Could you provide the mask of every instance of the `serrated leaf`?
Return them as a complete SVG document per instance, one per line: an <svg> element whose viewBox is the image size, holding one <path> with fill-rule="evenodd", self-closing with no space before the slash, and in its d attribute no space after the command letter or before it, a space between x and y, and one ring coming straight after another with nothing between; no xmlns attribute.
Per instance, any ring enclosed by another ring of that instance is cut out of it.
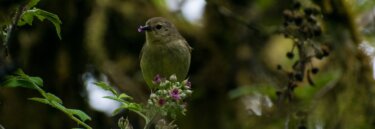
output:
<svg viewBox="0 0 375 129"><path fill-rule="evenodd" d="M7 76L5 80L3 80L5 81L1 83L2 87L8 87L12 88L19 87L26 87L31 88L29 87L24 85L30 85L26 83L28 82L26 81L20 81L22 80L18 77L14 76Z"/></svg>
<svg viewBox="0 0 375 129"><path fill-rule="evenodd" d="M141 110L141 106L139 104L135 103L130 103L127 105L127 109L139 111Z"/></svg>
<svg viewBox="0 0 375 129"><path fill-rule="evenodd" d="M50 105L62 111L67 111L67 108L61 104L55 101L50 101Z"/></svg>
<svg viewBox="0 0 375 129"><path fill-rule="evenodd" d="M30 80L35 84L40 87L44 86L43 85L43 80L39 77L30 77Z"/></svg>
<svg viewBox="0 0 375 129"><path fill-rule="evenodd" d="M62 23L58 16L55 14L51 13L47 11L36 8L35 8L24 11L24 12L21 16L21 18L18 23L19 27L25 24L33 25L32 24L34 17L34 16L38 18L41 22L42 21L45 19L46 19L51 22L54 26L57 34L60 40L61 38L61 28L60 26Z"/></svg>
<svg viewBox="0 0 375 129"><path fill-rule="evenodd" d="M113 88L106 83L101 81L99 82L95 82L94 84L102 88L102 89L110 91L110 90Z"/></svg>
<svg viewBox="0 0 375 129"><path fill-rule="evenodd" d="M97 82L93 83L97 86L98 86L104 90L110 91L114 94L116 95L117 94L116 90L113 89L112 86L111 86L104 82L100 81L101 82Z"/></svg>
<svg viewBox="0 0 375 129"><path fill-rule="evenodd" d="M112 112L113 117L114 116L118 114L123 110L126 108L120 107L116 109Z"/></svg>
<svg viewBox="0 0 375 129"><path fill-rule="evenodd" d="M20 77L14 76L7 76L5 81L3 82L2 82L1 86L4 87L11 87L9 88L21 87L33 89L35 89L34 85L31 82Z"/></svg>
<svg viewBox="0 0 375 129"><path fill-rule="evenodd" d="M17 69L14 74L20 76L25 76L26 75L23 71L22 69Z"/></svg>
<svg viewBox="0 0 375 129"><path fill-rule="evenodd" d="M120 102L127 102L123 100L118 98L115 96L104 96L103 98L111 99L112 100Z"/></svg>
<svg viewBox="0 0 375 129"><path fill-rule="evenodd" d="M26 9L29 9L33 7L39 3L41 1L39 0L32 0L27 4Z"/></svg>
<svg viewBox="0 0 375 129"><path fill-rule="evenodd" d="M82 121L92 120L91 119L91 117L89 116L84 112L80 110L74 109L68 109L69 112L76 116L78 116L78 118Z"/></svg>
<svg viewBox="0 0 375 129"><path fill-rule="evenodd" d="M34 15L30 12L26 11L21 15L21 17L17 24L18 26L22 26L26 24L31 25L32 25Z"/></svg>
<svg viewBox="0 0 375 129"><path fill-rule="evenodd" d="M128 99L132 100L133 98L130 96L124 93L122 93L117 97L120 99Z"/></svg>
<svg viewBox="0 0 375 129"><path fill-rule="evenodd" d="M39 77L33 77L26 74L21 70L19 68L14 74L14 75L7 76L5 80L1 85L5 87L20 87L36 89L35 88L34 86L43 86L43 80Z"/></svg>
<svg viewBox="0 0 375 129"><path fill-rule="evenodd" d="M33 98L29 98L29 100L30 100L42 103L46 104L50 104L48 100L44 98L39 98L35 97Z"/></svg>
<svg viewBox="0 0 375 129"><path fill-rule="evenodd" d="M61 20L59 18L56 14L51 13L44 10L39 9L35 8L36 12L36 15L42 22L44 18L45 18L54 24L55 28L56 31L59 38L60 39L61 39L61 35L60 33L61 31L60 24L62 24Z"/></svg>
<svg viewBox="0 0 375 129"><path fill-rule="evenodd" d="M58 97L55 95L51 93L46 93L46 98L47 96L46 100L47 99L50 101L54 101L60 104L62 104L62 100Z"/></svg>

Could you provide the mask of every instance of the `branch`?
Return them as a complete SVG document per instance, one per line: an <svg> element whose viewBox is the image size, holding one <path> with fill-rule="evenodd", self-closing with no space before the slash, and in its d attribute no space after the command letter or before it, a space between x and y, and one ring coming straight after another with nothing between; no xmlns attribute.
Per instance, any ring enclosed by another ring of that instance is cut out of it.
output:
<svg viewBox="0 0 375 129"><path fill-rule="evenodd" d="M5 53L2 52L1 54L2 58L7 56L9 55L8 52L8 46L10 43L10 41L13 35L14 31L21 16L24 10L27 5L27 3L21 5L20 6L16 11L13 17L12 23L8 26L7 31L7 33L4 41L2 45L3 45L1 49L1 50L5 50Z"/></svg>

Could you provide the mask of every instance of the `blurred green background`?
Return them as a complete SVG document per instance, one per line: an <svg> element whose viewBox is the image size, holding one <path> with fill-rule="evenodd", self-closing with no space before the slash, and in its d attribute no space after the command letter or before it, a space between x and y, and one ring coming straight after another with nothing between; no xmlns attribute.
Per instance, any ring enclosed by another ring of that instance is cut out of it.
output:
<svg viewBox="0 0 375 129"><path fill-rule="evenodd" d="M133 96L137 102L146 102L149 92L140 72L139 61L139 54L145 39L144 33L137 32L137 28L151 17L161 16L171 20L193 48L191 65L189 75L194 93L188 105L187 116L179 116L176 122L181 129L294 129L375 129L375 93L372 58L375 54L375 0L301 0L302 5L319 7L323 16L319 24L323 25L323 35L317 39L330 46L330 56L321 60L313 60L313 64L320 68L320 72L312 77L317 86L312 87L306 82L301 82L295 90L292 101L279 104L276 92L281 90L286 86L288 79L286 74L275 68L279 64L289 71L295 60L289 60L285 55L292 47L292 40L285 38L280 32L283 22L283 10L292 8L296 1L290 0L41 0L37 7L58 15L62 21L61 31L62 41L57 37L54 26L49 22L34 21L33 26L25 26L17 28L9 48L11 59L15 62L11 67L20 67L29 75L41 77L44 81L44 89L60 97L66 106L83 110L93 118L88 124L96 129L117 129L117 119L127 115L134 128L141 128L144 122L135 114L125 111L113 117L110 112L119 104L100 98L108 93L95 88L92 83L99 80L109 81L120 91ZM76 127L76 123L57 110L46 105L27 100L27 98L39 96L36 91L19 88L0 88L0 125L7 129L64 129ZM0 21L3 29L17 6L26 0L0 0Z"/></svg>

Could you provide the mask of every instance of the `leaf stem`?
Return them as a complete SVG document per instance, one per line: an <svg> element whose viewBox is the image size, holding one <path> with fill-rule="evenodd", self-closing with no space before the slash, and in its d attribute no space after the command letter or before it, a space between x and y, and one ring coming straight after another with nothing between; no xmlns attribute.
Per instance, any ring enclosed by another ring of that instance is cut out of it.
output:
<svg viewBox="0 0 375 129"><path fill-rule="evenodd" d="M150 121L150 120L146 115L139 111L135 110L130 110L139 115L145 120L145 124L144 129L147 129L149 127Z"/></svg>

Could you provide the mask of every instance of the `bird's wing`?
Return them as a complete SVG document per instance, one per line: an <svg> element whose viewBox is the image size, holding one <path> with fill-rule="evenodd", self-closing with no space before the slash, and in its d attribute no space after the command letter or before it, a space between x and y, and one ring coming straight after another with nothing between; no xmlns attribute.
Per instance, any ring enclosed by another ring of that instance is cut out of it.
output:
<svg viewBox="0 0 375 129"><path fill-rule="evenodd" d="M139 55L139 60L141 60L141 56L142 58L143 53L146 43L143 44L145 45L143 45Z"/></svg>
<svg viewBox="0 0 375 129"><path fill-rule="evenodd" d="M182 40L184 45L188 48L190 53L191 53L193 49L188 43L186 40Z"/></svg>

